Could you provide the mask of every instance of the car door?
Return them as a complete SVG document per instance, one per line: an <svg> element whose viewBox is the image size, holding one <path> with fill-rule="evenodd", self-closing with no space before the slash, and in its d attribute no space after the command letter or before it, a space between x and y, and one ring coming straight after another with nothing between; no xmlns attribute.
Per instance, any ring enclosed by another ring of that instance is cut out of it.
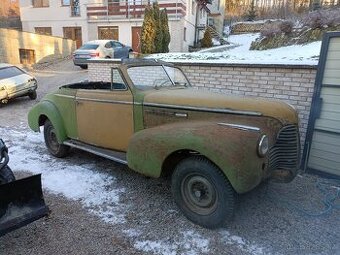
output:
<svg viewBox="0 0 340 255"><path fill-rule="evenodd" d="M100 147L120 151L126 151L128 146L128 142L134 131L133 118L133 97L130 90L122 78L120 71L114 67L112 70L112 83L106 83L110 86L96 89L79 89L76 96L76 102L77 124L79 140L86 143Z"/></svg>
<svg viewBox="0 0 340 255"><path fill-rule="evenodd" d="M118 42L112 41L112 43L114 51L114 58L126 58L127 56L127 48L122 44Z"/></svg>

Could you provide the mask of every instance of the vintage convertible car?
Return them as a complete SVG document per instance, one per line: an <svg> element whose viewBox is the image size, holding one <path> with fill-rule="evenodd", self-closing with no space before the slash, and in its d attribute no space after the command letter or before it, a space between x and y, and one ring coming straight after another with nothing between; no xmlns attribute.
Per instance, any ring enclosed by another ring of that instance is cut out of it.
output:
<svg viewBox="0 0 340 255"><path fill-rule="evenodd" d="M40 126L44 126L44 138L49 152L56 157L65 157L70 147L81 149L127 165L132 169L150 177L172 176L172 191L175 201L187 218L196 223L209 228L219 227L233 215L236 193L244 193L251 190L264 180L270 178L288 183L296 176L299 162L299 145L298 116L293 107L283 102L231 96L193 89L185 74L178 68L168 63L152 60L130 60L111 70L111 82L90 82L71 84L60 87L57 91L48 95L29 112L29 126L35 131L40 131Z"/></svg>

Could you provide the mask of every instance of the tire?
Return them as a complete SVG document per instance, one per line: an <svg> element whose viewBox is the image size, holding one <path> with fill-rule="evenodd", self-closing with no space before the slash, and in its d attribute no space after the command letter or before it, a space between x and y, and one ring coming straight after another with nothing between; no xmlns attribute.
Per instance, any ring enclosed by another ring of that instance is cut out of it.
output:
<svg viewBox="0 0 340 255"><path fill-rule="evenodd" d="M203 157L191 157L181 161L176 167L172 176L172 194L177 205L188 219L197 224L207 228L213 229L221 226L227 221L231 219L234 213L235 201L236 193L225 176L219 168Z"/></svg>
<svg viewBox="0 0 340 255"><path fill-rule="evenodd" d="M83 69L88 69L88 65L80 65L80 68Z"/></svg>
<svg viewBox="0 0 340 255"><path fill-rule="evenodd" d="M35 100L37 98L37 94L36 90L31 92L28 94L28 95L31 100Z"/></svg>
<svg viewBox="0 0 340 255"><path fill-rule="evenodd" d="M60 158L64 157L68 154L70 147L59 143L57 140L56 133L55 129L52 124L49 120L46 120L44 124L44 137L46 146L51 154L56 157Z"/></svg>
<svg viewBox="0 0 340 255"><path fill-rule="evenodd" d="M1 169L0 170L0 185L5 184L10 182L15 181L15 177L10 167L6 166ZM4 215L6 214L7 210L8 204L4 203L6 202L0 200L0 218Z"/></svg>
<svg viewBox="0 0 340 255"><path fill-rule="evenodd" d="M0 185L10 182L15 181L15 177L11 169L9 168L11 167L6 166L0 170Z"/></svg>

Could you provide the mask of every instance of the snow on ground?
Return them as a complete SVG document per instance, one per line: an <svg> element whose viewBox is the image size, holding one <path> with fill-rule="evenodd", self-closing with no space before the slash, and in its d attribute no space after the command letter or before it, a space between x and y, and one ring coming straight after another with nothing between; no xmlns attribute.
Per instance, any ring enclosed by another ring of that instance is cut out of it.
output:
<svg viewBox="0 0 340 255"><path fill-rule="evenodd" d="M40 154L37 148L43 148L44 143L42 134L30 132L26 134L15 130L11 130L12 143L10 147L10 165L14 171L27 171L35 174L42 173L42 178L43 186L48 189L51 193L65 196L66 198L79 201L94 214L99 216L106 222L111 223L124 222L124 212L125 206L119 203L119 194L125 191L121 188L111 188L115 186L115 178L106 174L93 172L95 165L91 164L85 165L71 165L63 159L57 159L48 154ZM110 192L106 192L106 187L110 187ZM0 134L6 132L0 128Z"/></svg>
<svg viewBox="0 0 340 255"><path fill-rule="evenodd" d="M321 46L321 41L311 43L303 45L296 45L261 51L257 51L249 50L251 42L258 38L260 34L243 34L239 35L232 35L228 37L228 41L232 44L228 45L219 46L192 53L167 53L150 55L151 58L162 59L160 60L175 62L221 63L234 64L275 64L298 65L317 65Z"/></svg>
<svg viewBox="0 0 340 255"><path fill-rule="evenodd" d="M120 201L120 197L123 192L129 192L126 188L118 186L114 173L110 174L99 172L96 165L90 161L84 164L77 164L65 159L56 158L47 153L42 134L33 132L22 127L15 129L0 126L0 134L6 134L5 142L9 148L10 160L9 164L14 172L29 172L35 174L42 173L42 181L44 189L51 193L61 195L69 199L79 201L85 209L97 216L105 222L111 224L122 224L121 234L130 240L134 247L142 252L148 252L153 254L176 255L180 249L181 254L192 255L211 254L213 247L209 244L213 241L209 235L203 235L193 228L189 227L178 226L175 240L172 240L165 236L158 236L158 239L150 239L146 230L142 226L131 228L125 218L126 213L129 211L129 205ZM223 231L218 233L220 241L224 244L233 247L247 254L265 254L264 249L238 236L232 235L227 231Z"/></svg>

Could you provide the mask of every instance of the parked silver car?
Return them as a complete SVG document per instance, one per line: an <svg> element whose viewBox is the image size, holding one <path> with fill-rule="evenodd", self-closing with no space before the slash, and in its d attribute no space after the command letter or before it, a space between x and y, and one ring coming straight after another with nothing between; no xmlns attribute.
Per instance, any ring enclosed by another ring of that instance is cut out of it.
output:
<svg viewBox="0 0 340 255"><path fill-rule="evenodd" d="M87 60L94 58L116 58L120 59L125 58L129 58L129 54L132 52L132 48L114 40L95 40L87 42L83 45L73 53L73 61L75 65L79 66L84 69L88 68L87 67Z"/></svg>
<svg viewBox="0 0 340 255"><path fill-rule="evenodd" d="M36 91L37 87L37 80L32 76L25 71L13 65L4 63L0 63L0 103L7 103L9 99L24 96L29 96L29 98L33 100L36 99L37 95Z"/></svg>

